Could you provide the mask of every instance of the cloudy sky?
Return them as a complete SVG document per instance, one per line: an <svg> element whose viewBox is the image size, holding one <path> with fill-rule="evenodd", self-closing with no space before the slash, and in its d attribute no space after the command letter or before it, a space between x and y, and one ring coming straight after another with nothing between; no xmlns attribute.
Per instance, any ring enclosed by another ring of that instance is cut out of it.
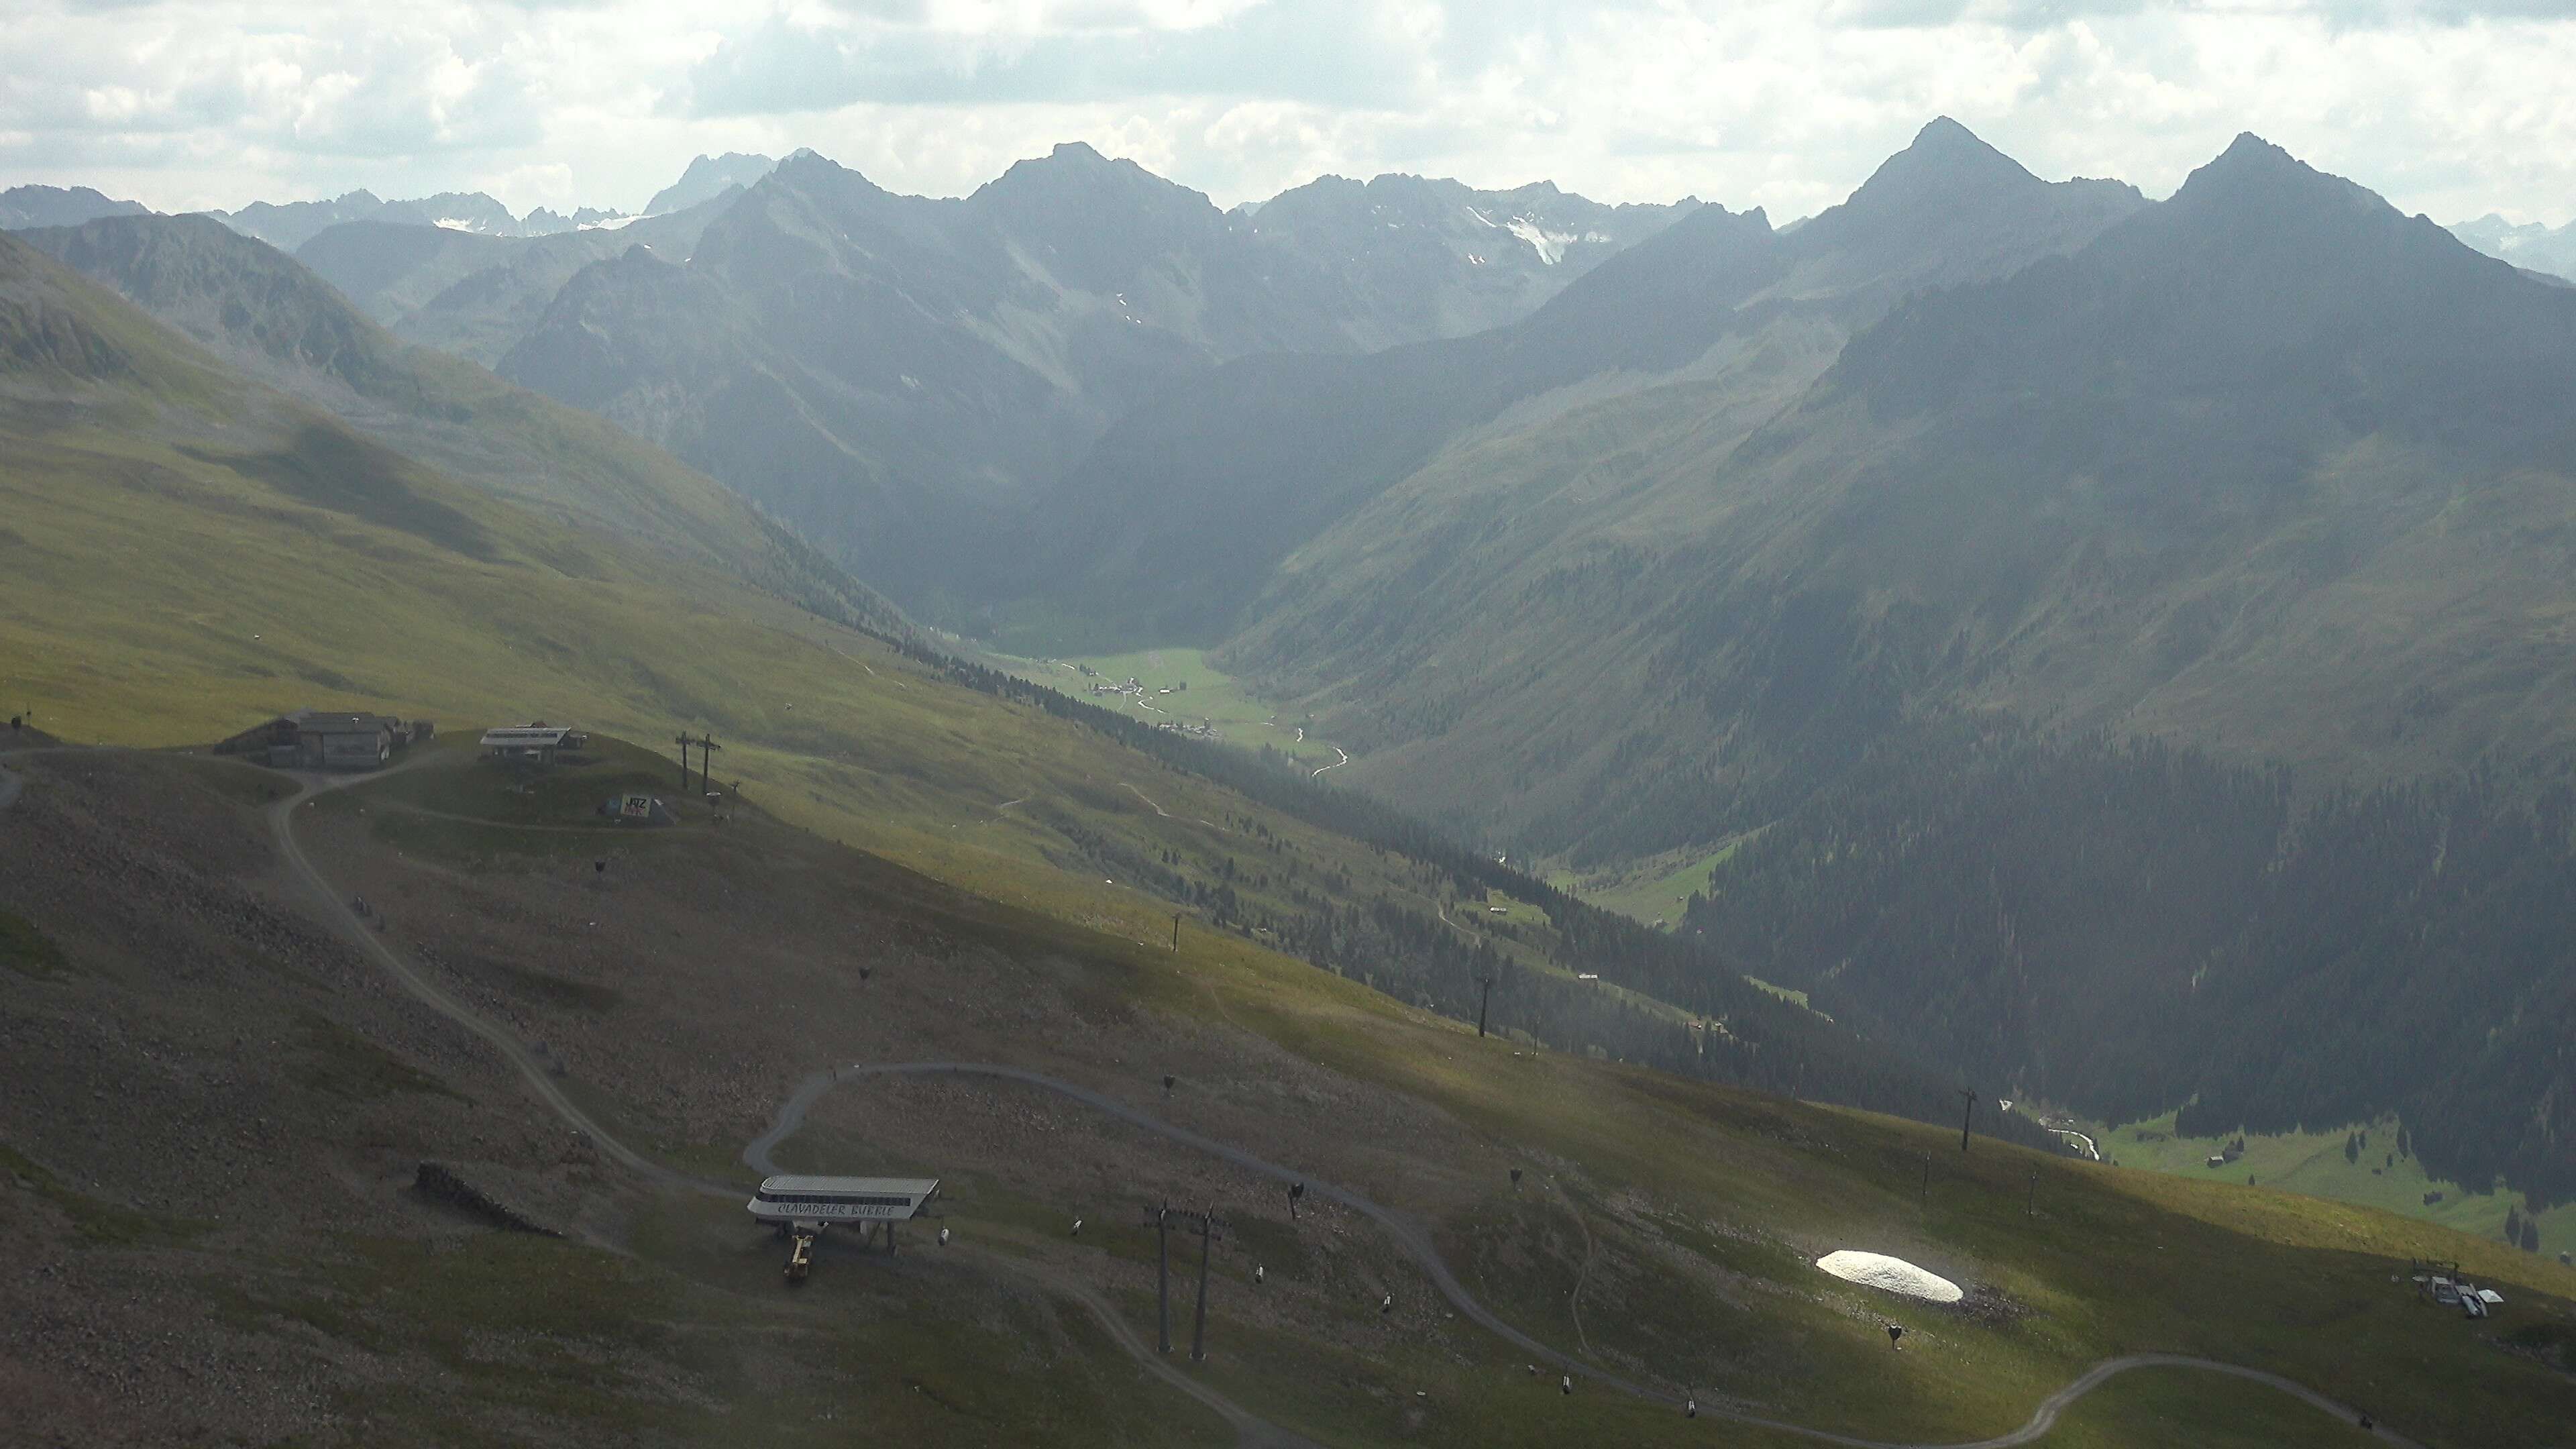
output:
<svg viewBox="0 0 2576 1449"><path fill-rule="evenodd" d="M1608 200L1702 198L1800 216L1836 201L1934 114L1951 114L2043 175L2117 175L2161 196L2244 129L2446 222L2497 209L2516 220L2568 221L2576 201L2576 0L1741 0L733 0L717 7L656 0L0 0L0 183L89 184L166 210L309 198L363 186L389 197L481 188L512 205L638 207L698 152L818 150L897 190L957 195L1060 140L1082 139L1233 204L1329 173L1414 171L1503 186L1541 178Z"/></svg>

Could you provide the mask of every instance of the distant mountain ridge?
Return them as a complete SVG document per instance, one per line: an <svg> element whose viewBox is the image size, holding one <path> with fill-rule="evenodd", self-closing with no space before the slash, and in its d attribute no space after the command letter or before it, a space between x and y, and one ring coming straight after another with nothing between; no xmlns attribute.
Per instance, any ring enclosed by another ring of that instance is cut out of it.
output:
<svg viewBox="0 0 2576 1449"><path fill-rule="evenodd" d="M705 226L739 193L730 189L700 204L669 214L635 218L615 227L587 227L540 236L502 236L379 221L343 222L322 231L296 249L296 256L343 291L366 312L407 340L441 348L488 367L495 365L537 323L566 282L583 267L639 247L676 261L688 258Z"/></svg>
<svg viewBox="0 0 2576 1449"><path fill-rule="evenodd" d="M2045 183L1946 119L1932 124L1842 205L1785 234L1761 214L1704 207L1575 281L1521 322L1465 338L1348 357L1253 357L1195 378L1124 418L1041 505L1029 535L1037 616L1131 637L1217 642L1266 586L1290 598L1330 572L1272 573L1301 547L1475 431L1497 425L1535 433L1562 410L1759 357L1768 401L1820 373L1842 339L1915 288L2005 274L2043 256L2072 249L2145 203L2132 188L2108 182ZM1293 671L1306 646L1248 645L1263 667ZM1364 532L1378 545L1400 549L1421 532L1376 519Z"/></svg>
<svg viewBox="0 0 2576 1449"><path fill-rule="evenodd" d="M1230 216L1200 194L1077 143L1017 164L964 199L900 197L808 150L787 158L711 221L686 259L622 257L572 280L537 326L497 364L504 376L620 421L795 520L863 573L915 605L964 606L987 593L1002 529L1116 419L1212 363L1260 353L1350 352L1511 318L1615 250L1689 209L1600 207L1552 193L1509 205L1457 187L1384 185L1387 201L1337 209L1307 197ZM1408 244L1412 305L1389 315L1386 279L1357 264L1387 234L1436 221L1438 237Z"/></svg>
<svg viewBox="0 0 2576 1449"><path fill-rule="evenodd" d="M2554 229L2537 222L2515 225L2494 212L2476 220L2452 225L2448 230L2473 248L2516 265L2576 281L2576 220Z"/></svg>
<svg viewBox="0 0 2576 1449"><path fill-rule="evenodd" d="M254 202L232 212L214 210L203 213L240 232L291 252L331 227L353 222L372 222L443 229L495 236L536 236L619 223L625 218L619 213L582 207L567 217L540 206L521 218L485 193L444 193L416 199L386 201L361 188L330 199L285 203Z"/></svg>
<svg viewBox="0 0 2576 1449"><path fill-rule="evenodd" d="M38 227L76 225L101 216L149 214L149 209L137 202L112 199L88 187L63 188L39 185L23 185L0 190L0 231L15 231Z"/></svg>

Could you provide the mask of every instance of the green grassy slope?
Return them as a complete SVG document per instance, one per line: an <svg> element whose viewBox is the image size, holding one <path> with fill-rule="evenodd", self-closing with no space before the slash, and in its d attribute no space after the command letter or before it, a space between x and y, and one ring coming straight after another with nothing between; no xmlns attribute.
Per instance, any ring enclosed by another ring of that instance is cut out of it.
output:
<svg viewBox="0 0 2576 1449"><path fill-rule="evenodd" d="M1712 871L1730 856L1736 845L1730 843L1713 851L1693 847L1661 854L1638 862L1587 872L1559 871L1553 883L1594 903L1641 920L1678 926L1690 895L1708 891Z"/></svg>
<svg viewBox="0 0 2576 1449"><path fill-rule="evenodd" d="M1037 659L992 654L987 661L1008 673L1100 705L1152 726L1170 722L1213 727L1219 740L1255 750L1271 750L1308 771L1337 766L1342 754L1305 719L1255 695L1239 680L1217 668L1199 648L1167 647L1138 649L1119 654ZM1119 686L1132 677L1146 689L1144 696L1094 693L1093 685Z"/></svg>
<svg viewBox="0 0 2576 1449"><path fill-rule="evenodd" d="M2123 1166L2221 1182L2253 1178L2258 1184L2367 1206L2394 1214L2427 1219L2480 1238L2497 1239L2509 1212L2524 1213L2528 1206L2511 1192L2472 1192L2461 1184L2429 1175L2419 1158L2395 1152L2399 1123L2391 1117L2347 1132L2246 1133L2242 1157L2222 1168L2210 1168L2207 1159L2223 1153L2228 1138L2185 1136L2176 1131L2173 1113L2153 1120L2094 1129L2101 1153ZM2576 1250L2576 1204L2562 1204L2532 1216L2540 1228L2540 1251L2545 1257ZM2367 1146L2347 1159L2346 1139L2354 1133L2367 1135ZM2426 1194L2439 1194L2439 1202L2425 1203Z"/></svg>
<svg viewBox="0 0 2576 1449"><path fill-rule="evenodd" d="M902 626L895 609L735 493L602 419L501 381L473 363L394 338L298 261L203 217L128 217L24 234L24 239L193 338L234 368L273 384L412 459L550 518L624 536L640 549L715 568L828 613L888 629Z"/></svg>

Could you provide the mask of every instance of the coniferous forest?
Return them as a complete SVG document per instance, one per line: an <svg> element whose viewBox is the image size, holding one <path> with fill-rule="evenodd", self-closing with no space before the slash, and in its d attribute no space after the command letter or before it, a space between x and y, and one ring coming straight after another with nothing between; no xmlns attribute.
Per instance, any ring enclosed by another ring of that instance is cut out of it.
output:
<svg viewBox="0 0 2576 1449"><path fill-rule="evenodd" d="M2576 1161L2553 1134L2576 1106L2576 982L2564 954L2576 927L2576 796L2563 786L2518 793L2486 774L2302 801L2286 771L2230 768L2172 747L1947 724L1876 752L1829 792L1747 840L1690 903L1684 925L1762 978L1806 989L1818 1008L1986 1083L2120 1122L2181 1107L2182 1132L2331 1130L2397 1112L2430 1170L2476 1186L2504 1177L2538 1203L2576 1196Z"/></svg>

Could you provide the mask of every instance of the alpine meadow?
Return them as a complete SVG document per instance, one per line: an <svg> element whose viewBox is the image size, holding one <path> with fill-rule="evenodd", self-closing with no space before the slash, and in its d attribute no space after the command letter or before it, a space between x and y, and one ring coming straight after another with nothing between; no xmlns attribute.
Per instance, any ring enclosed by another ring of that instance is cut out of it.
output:
<svg viewBox="0 0 2576 1449"><path fill-rule="evenodd" d="M0 1415L6 1445L1474 1446L2576 1446L2576 162L2576 19L2532 5L1410 5L765 6L438 0L417 10L39 0L0 36Z"/></svg>

